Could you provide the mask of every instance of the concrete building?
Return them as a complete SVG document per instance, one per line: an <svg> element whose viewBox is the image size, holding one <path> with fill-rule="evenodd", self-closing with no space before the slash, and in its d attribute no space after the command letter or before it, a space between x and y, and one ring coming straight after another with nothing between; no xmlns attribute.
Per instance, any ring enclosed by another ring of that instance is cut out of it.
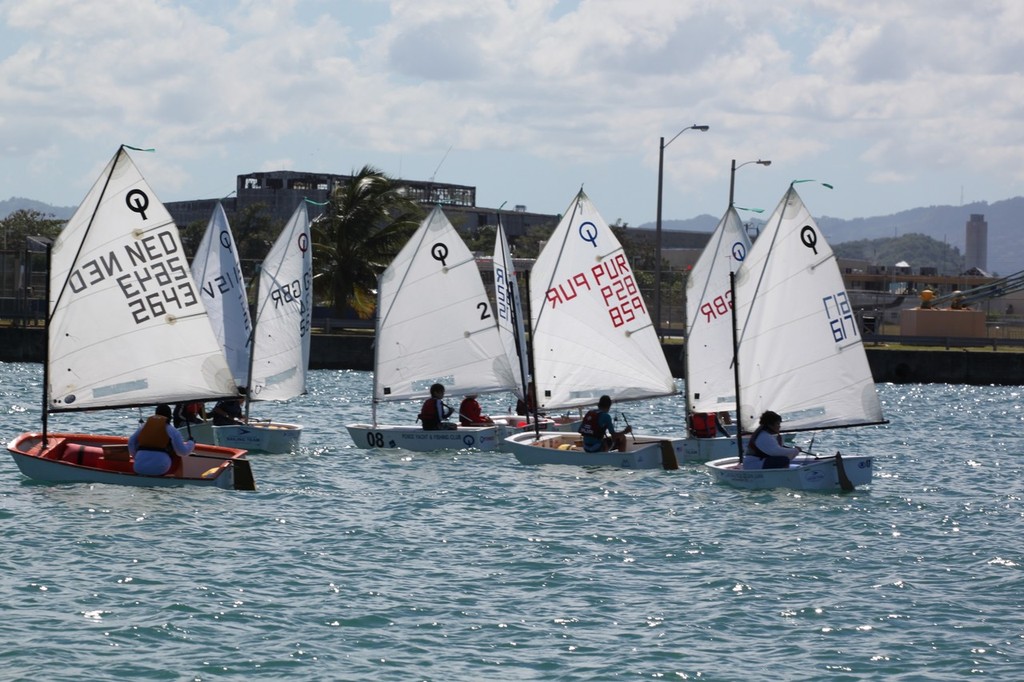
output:
<svg viewBox="0 0 1024 682"><path fill-rule="evenodd" d="M970 219L966 224L965 265L965 271L975 270L988 273L987 262L987 236L988 226L983 214L971 214Z"/></svg>
<svg viewBox="0 0 1024 682"><path fill-rule="evenodd" d="M200 199L165 203L166 207L179 227L208 222L217 201L221 201L230 222L242 211L258 204L266 206L272 220L284 225L300 201L307 199L317 202L326 202L334 188L350 180L350 175L281 171L247 173L236 177L236 189L233 195L219 199ZM440 204L454 227L466 236L474 236L480 228L498 225L499 209L476 206L476 186L398 179L406 195L428 208ZM553 229L561 218L559 214L530 213L525 205L516 205L513 209L500 211L502 225L510 238L527 234L532 227L543 227ZM662 245L666 252L675 249L701 249L711 233L662 230ZM655 230L647 228L629 228L634 237L652 245L655 241ZM310 218L315 219L323 210L314 205L309 205Z"/></svg>
<svg viewBox="0 0 1024 682"><path fill-rule="evenodd" d="M284 224L301 201L309 199L315 202L326 202L333 189L350 180L352 176L311 172L279 171L247 173L236 177L236 190L229 197L172 202L167 202L166 207L179 227L208 221L215 204L221 201L230 221L238 213L257 204L267 206L271 220ZM475 207L475 187L428 181L398 180L407 195L426 205L438 204L455 207ZM321 211L315 205L309 205L311 219L317 217Z"/></svg>

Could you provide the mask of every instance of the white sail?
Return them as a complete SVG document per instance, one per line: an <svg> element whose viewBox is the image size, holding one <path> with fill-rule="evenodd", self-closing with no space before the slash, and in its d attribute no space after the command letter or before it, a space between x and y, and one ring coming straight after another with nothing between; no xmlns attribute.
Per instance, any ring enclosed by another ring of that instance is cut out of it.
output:
<svg viewBox="0 0 1024 682"><path fill-rule="evenodd" d="M859 330L833 252L795 189L791 186L767 223L736 275L736 299L741 429L753 431L763 410L772 410L784 416L784 430L810 429L880 423L884 420Z"/></svg>
<svg viewBox="0 0 1024 682"><path fill-rule="evenodd" d="M305 393L309 361L312 309L312 245L306 204L302 202L295 210L261 265L256 317L253 334L251 380L249 384L250 400L285 400Z"/></svg>
<svg viewBox="0 0 1024 682"><path fill-rule="evenodd" d="M493 269L495 293L495 312L505 352L509 360L509 366L517 373L512 379L515 394L521 399L525 399L526 381L528 374L527 352L519 288L514 264L505 232L499 221L496 231L493 258Z"/></svg>
<svg viewBox="0 0 1024 682"><path fill-rule="evenodd" d="M594 405L603 393L621 401L674 394L675 386L647 307L621 244L582 190L572 202L533 266L530 290L535 385L539 410Z"/></svg>
<svg viewBox="0 0 1024 682"><path fill-rule="evenodd" d="M217 398L235 394L235 384L188 266L178 229L123 147L115 155L52 246L50 269L50 314L48 334L48 410L55 411L91 409Z"/></svg>
<svg viewBox="0 0 1024 682"><path fill-rule="evenodd" d="M248 345L252 327L245 285L242 274L238 253L223 205L217 202L192 263L192 274L199 287L200 295L209 315L215 334L223 349L237 386L247 385L249 365L249 354Z"/></svg>
<svg viewBox="0 0 1024 682"><path fill-rule="evenodd" d="M730 273L736 271L750 250L750 239L735 209L730 207L720 221L690 273L686 285L687 334L685 343L687 404L690 412L714 412L735 410L735 379L733 367L733 324Z"/></svg>
<svg viewBox="0 0 1024 682"><path fill-rule="evenodd" d="M474 257L439 207L435 207L381 276L379 282L374 383L374 401L420 398L429 395L430 385L436 382L445 384L447 396L515 389L514 376L500 338L497 325Z"/></svg>

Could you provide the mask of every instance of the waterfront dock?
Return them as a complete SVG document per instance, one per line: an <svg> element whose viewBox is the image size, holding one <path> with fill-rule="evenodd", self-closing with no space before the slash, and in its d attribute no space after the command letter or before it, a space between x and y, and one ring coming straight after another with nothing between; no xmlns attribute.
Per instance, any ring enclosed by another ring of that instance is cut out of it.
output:
<svg viewBox="0 0 1024 682"><path fill-rule="evenodd" d="M1003 341L966 339L877 336L868 336L866 340L867 355L875 381L881 383L946 383L980 385L1024 385L1024 346ZM310 369L373 370L373 337L371 330L314 332L311 343ZM8 362L42 362L44 355L45 333L41 326L0 326L0 360ZM672 338L663 342L663 349L674 377L685 378L682 339Z"/></svg>

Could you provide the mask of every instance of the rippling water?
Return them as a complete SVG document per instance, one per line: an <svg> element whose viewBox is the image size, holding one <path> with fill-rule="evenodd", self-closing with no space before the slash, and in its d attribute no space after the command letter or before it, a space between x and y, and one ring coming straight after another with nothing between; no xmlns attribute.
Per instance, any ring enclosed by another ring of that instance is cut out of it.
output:
<svg viewBox="0 0 1024 682"><path fill-rule="evenodd" d="M773 679L886 680L1020 679L1024 671L1021 389L1013 387L922 385L878 387L890 425L818 434L814 449L876 454L874 485L847 495L739 491L718 485L697 465L669 472L521 466L509 454L380 452L355 448L343 424L369 417L370 374L365 372L313 371L310 395L273 408L275 418L305 424L303 448L295 455L254 455L258 492L39 484L26 481L8 455L0 471L0 518L5 532L0 574L0 678L33 680L418 679ZM31 364L0 364L6 440L39 424L41 368ZM638 431L680 432L681 397L621 406ZM53 416L50 428L130 433L139 412ZM382 416L414 419L418 405L387 406ZM510 397L481 397L490 412L506 412Z"/></svg>

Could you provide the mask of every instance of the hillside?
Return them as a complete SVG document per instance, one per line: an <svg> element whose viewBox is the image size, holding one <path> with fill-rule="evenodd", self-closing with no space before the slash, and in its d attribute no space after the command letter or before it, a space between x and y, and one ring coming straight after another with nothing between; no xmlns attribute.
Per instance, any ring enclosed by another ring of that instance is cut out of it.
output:
<svg viewBox="0 0 1024 682"><path fill-rule="evenodd" d="M64 220L69 219L77 208L73 206L67 207L52 206L36 200L18 197L13 197L6 200L0 200L0 220L19 210L33 210L43 214L45 216L51 215L56 218Z"/></svg>
<svg viewBox="0 0 1024 682"><path fill-rule="evenodd" d="M958 250L962 255L965 251L966 224L972 214L982 214L988 225L988 248L987 271L1007 275L1024 270L1024 241L1020 237L1024 221L1024 196L992 203L977 202L960 206L935 206L911 209L891 215L848 220L816 215L817 222L831 245L852 241L899 237L911 234L923 234ZM718 217L702 215L688 220L663 220L663 229L711 232L717 223ZM913 253L907 253L891 263L881 262L876 264L885 265L905 260L914 268L920 267L921 263L915 263ZM751 225L763 224L763 220L750 220ZM654 222L639 227L654 228Z"/></svg>

